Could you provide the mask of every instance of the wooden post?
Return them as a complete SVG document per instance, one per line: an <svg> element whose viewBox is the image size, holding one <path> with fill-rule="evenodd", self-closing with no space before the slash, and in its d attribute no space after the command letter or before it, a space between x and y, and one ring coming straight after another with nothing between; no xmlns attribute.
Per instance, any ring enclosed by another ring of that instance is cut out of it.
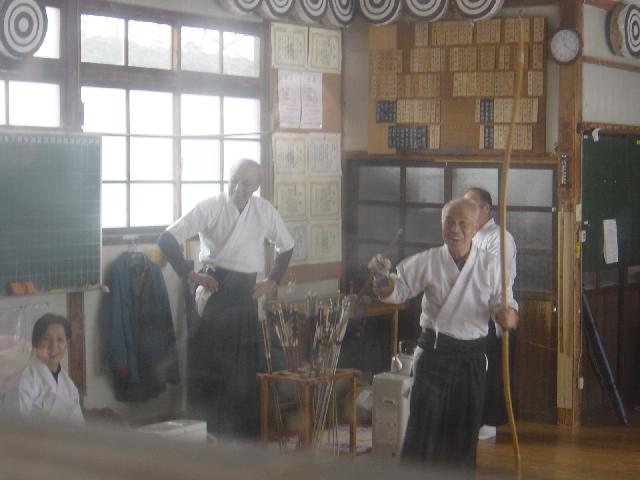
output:
<svg viewBox="0 0 640 480"><path fill-rule="evenodd" d="M353 375L351 379L351 402L352 414L350 426L350 453L355 456L356 453L356 438L357 416L356 396L357 388L356 375ZM394 315L397 315L397 309L396 312Z"/></svg>
<svg viewBox="0 0 640 480"><path fill-rule="evenodd" d="M266 377L260 377L261 389L261 426L260 424L261 432L261 440L263 444L267 444L268 440L268 423L269 401L269 386L268 381Z"/></svg>
<svg viewBox="0 0 640 480"><path fill-rule="evenodd" d="M310 445L310 431L311 427L310 410L310 385L307 383L303 383L303 406L302 410L303 421L302 444L303 448L307 449Z"/></svg>

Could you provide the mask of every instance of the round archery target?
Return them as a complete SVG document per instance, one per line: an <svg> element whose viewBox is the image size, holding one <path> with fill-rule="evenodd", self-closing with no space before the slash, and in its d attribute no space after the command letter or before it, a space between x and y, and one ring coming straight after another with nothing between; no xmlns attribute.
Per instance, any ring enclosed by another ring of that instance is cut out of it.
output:
<svg viewBox="0 0 640 480"><path fill-rule="evenodd" d="M640 56L640 7L631 4L626 7L626 12L624 16L624 29L625 45L626 49L630 55L636 57Z"/></svg>
<svg viewBox="0 0 640 480"><path fill-rule="evenodd" d="M261 16L271 19L280 19L287 16L291 11L296 0L263 0L262 4L260 8L260 12Z"/></svg>
<svg viewBox="0 0 640 480"><path fill-rule="evenodd" d="M381 24L389 23L396 19L400 12L401 8L401 0L359 0L360 12L370 23Z"/></svg>
<svg viewBox="0 0 640 480"><path fill-rule="evenodd" d="M624 34L624 30L620 30L618 22L618 18L621 11L625 8L625 4L618 4L608 12L606 24L607 30L607 36L608 44L612 52L617 55L623 55Z"/></svg>
<svg viewBox="0 0 640 480"><path fill-rule="evenodd" d="M462 15L474 21L486 20L497 14L503 4L504 0L455 0L458 9Z"/></svg>
<svg viewBox="0 0 640 480"><path fill-rule="evenodd" d="M355 15L355 0L329 0L328 3L329 8L327 10L325 19L331 24L337 26L342 26L350 24L353 20Z"/></svg>
<svg viewBox="0 0 640 480"><path fill-rule="evenodd" d="M237 13L248 13L255 12L260 6L263 0L221 0L221 3L226 10L231 11Z"/></svg>
<svg viewBox="0 0 640 480"><path fill-rule="evenodd" d="M449 0L404 0L404 5L412 16L424 21L436 21L442 18L446 13L448 9Z"/></svg>
<svg viewBox="0 0 640 480"><path fill-rule="evenodd" d="M319 21L324 15L327 10L328 0L298 0L294 2L294 8L295 16L301 20L307 22Z"/></svg>
<svg viewBox="0 0 640 480"><path fill-rule="evenodd" d="M38 0L6 0L0 8L0 20L2 24L0 31L0 52L11 58L20 59L32 55L39 49L43 42L47 31L47 19L45 7Z"/></svg>

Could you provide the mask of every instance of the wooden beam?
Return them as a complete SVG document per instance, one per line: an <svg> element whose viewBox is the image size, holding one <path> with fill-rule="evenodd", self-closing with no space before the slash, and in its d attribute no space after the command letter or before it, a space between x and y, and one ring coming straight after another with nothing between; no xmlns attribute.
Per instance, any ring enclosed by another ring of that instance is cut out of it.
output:
<svg viewBox="0 0 640 480"><path fill-rule="evenodd" d="M85 340L84 329L84 293L81 291L67 293L67 317L71 324L72 336L69 348L69 374L81 395L86 394Z"/></svg>
<svg viewBox="0 0 640 480"><path fill-rule="evenodd" d="M605 133L617 135L640 135L640 125L632 126L634 125L627 125L593 122L583 122L578 125L578 132L582 133L596 128L600 129L600 133Z"/></svg>
<svg viewBox="0 0 640 480"><path fill-rule="evenodd" d="M636 65L632 65L614 61L599 58L588 56L583 56L582 59L583 63L586 63L595 65L604 66L609 68L621 70L628 71L635 73L640 73L640 66Z"/></svg>

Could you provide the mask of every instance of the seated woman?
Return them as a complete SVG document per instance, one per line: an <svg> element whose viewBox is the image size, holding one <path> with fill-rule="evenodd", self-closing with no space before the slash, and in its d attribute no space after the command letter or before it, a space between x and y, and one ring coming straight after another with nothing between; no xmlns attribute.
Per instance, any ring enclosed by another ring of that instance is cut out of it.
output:
<svg viewBox="0 0 640 480"><path fill-rule="evenodd" d="M36 420L47 420L67 422L78 425L84 425L84 420L79 401L79 392L69 376L62 368L61 363L67 350L68 343L71 337L71 329L69 321L64 317L47 312L35 322L32 334L32 342L34 357L25 369L8 378L2 389L2 400L3 412Z"/></svg>

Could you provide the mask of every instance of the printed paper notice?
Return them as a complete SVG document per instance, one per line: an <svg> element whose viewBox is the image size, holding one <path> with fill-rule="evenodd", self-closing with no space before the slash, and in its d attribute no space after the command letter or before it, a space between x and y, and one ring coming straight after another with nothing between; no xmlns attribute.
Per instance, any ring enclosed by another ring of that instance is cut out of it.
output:
<svg viewBox="0 0 640 480"><path fill-rule="evenodd" d="M618 263L618 249L617 226L616 219L603 219L604 245L604 256L606 264Z"/></svg>
<svg viewBox="0 0 640 480"><path fill-rule="evenodd" d="M314 134L308 135L308 162L310 175L329 175L333 176L342 174L341 169L341 134Z"/></svg>
<svg viewBox="0 0 640 480"><path fill-rule="evenodd" d="M302 106L301 91L301 86L302 76L301 72L280 69L278 72L278 102L279 124L281 128L300 128Z"/></svg>
<svg viewBox="0 0 640 480"><path fill-rule="evenodd" d="M309 182L310 202L310 216L312 219L318 217L339 217L341 210L341 203L340 198L341 186L340 177L334 177L336 178L323 180L314 180Z"/></svg>
<svg viewBox="0 0 640 480"><path fill-rule="evenodd" d="M341 74L341 54L342 50L341 35L341 31L315 28L309 28L309 69L323 72Z"/></svg>
<svg viewBox="0 0 640 480"><path fill-rule="evenodd" d="M273 160L276 177L283 175L305 175L307 168L307 143L305 134L289 134L275 133L272 138Z"/></svg>
<svg viewBox="0 0 640 480"><path fill-rule="evenodd" d="M308 224L305 222L301 222L297 223L287 223L287 228L294 239L295 245L290 263L292 265L297 265L306 263L308 260Z"/></svg>
<svg viewBox="0 0 640 480"><path fill-rule="evenodd" d="M292 68L305 69L307 61L308 27L277 23L273 23L271 27L272 61L273 68Z"/></svg>
<svg viewBox="0 0 640 480"><path fill-rule="evenodd" d="M321 263L337 261L341 261L341 224L340 220L329 222L312 222L309 227L310 243L310 263Z"/></svg>
<svg viewBox="0 0 640 480"><path fill-rule="evenodd" d="M313 72L302 72L301 93L301 113L300 128L322 128L323 112L322 85L322 74Z"/></svg>
<svg viewBox="0 0 640 480"><path fill-rule="evenodd" d="M306 184L304 179L293 179L289 181L276 181L274 192L274 203L279 212L284 219L305 219L307 214L307 203Z"/></svg>

